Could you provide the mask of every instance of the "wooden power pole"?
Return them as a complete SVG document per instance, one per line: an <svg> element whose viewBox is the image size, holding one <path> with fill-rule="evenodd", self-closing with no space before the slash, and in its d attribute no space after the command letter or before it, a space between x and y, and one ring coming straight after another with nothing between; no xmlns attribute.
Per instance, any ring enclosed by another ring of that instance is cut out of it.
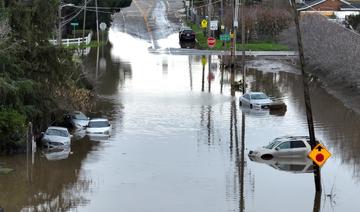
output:
<svg viewBox="0 0 360 212"><path fill-rule="evenodd" d="M303 46L300 28L299 19L299 14L297 10L295 0L289 0L291 1L291 5L294 13L294 22L295 22L297 38L299 55L300 59L301 73L302 73L304 92L304 96L306 111L308 126L308 128L310 139L311 148L314 149L317 144L315 137L314 125L313 120L311 104L309 89L308 82L308 78L306 73L305 72L305 62ZM314 163L314 174L315 186L316 192L322 192L320 167Z"/></svg>

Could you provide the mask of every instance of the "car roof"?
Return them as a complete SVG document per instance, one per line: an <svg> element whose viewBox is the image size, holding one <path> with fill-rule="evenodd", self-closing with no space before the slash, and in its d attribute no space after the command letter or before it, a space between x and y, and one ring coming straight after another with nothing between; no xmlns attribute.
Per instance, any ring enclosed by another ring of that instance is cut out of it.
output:
<svg viewBox="0 0 360 212"><path fill-rule="evenodd" d="M108 121L108 119L106 118L94 118L89 121L91 122L97 122L104 121Z"/></svg>
<svg viewBox="0 0 360 212"><path fill-rule="evenodd" d="M308 140L309 138L309 136L282 136L275 139L278 140L285 141L292 140L304 139Z"/></svg>
<svg viewBox="0 0 360 212"><path fill-rule="evenodd" d="M249 95L256 94L266 94L263 92L248 92L245 94L251 94Z"/></svg>
<svg viewBox="0 0 360 212"><path fill-rule="evenodd" d="M64 127L51 126L46 129L49 129L60 130L64 130L68 131L68 129Z"/></svg>

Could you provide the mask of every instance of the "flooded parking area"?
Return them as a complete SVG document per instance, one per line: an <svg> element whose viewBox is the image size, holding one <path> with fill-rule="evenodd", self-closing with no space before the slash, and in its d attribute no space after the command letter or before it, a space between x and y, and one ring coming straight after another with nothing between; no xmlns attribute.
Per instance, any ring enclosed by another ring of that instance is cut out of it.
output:
<svg viewBox="0 0 360 212"><path fill-rule="evenodd" d="M248 90L263 91L271 97L282 100L287 106L287 110L279 113L239 106L239 92L234 98L230 94L230 71L224 71L223 86L221 82L220 57L215 55L208 58L204 73L200 56L161 54L151 54L148 50L153 44L116 30L110 32L110 45L97 49L93 49L85 63L85 69L91 79L95 82L99 97L95 113L109 118L113 127L111 137L92 138L81 134L73 137L71 148L59 151L37 150L33 156L22 155L9 157L0 157L0 170L7 168L7 172L0 172L0 206L9 211L129 211L133 212L186 211L206 211L210 212L229 211L312 211L315 205L321 204L319 211L357 211L360 205L357 200L360 193L360 131L360 116L346 107L323 88L320 82L312 81L310 89L317 138L334 154L321 169L323 193L320 199L315 199L314 177L311 171L311 163L307 158L290 160L280 159L253 161L248 156L249 151L267 144L277 137L287 135L308 135L301 78L291 62L279 60L250 61L247 76ZM160 46L176 47L173 41L175 34L158 42ZM242 78L238 72L237 80Z"/></svg>

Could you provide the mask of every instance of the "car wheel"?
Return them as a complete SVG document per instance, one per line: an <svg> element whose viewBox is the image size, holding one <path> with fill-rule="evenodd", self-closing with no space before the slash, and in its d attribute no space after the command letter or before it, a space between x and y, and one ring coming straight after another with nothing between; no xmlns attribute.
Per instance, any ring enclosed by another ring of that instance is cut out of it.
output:
<svg viewBox="0 0 360 212"><path fill-rule="evenodd" d="M265 154L260 157L264 160L271 160L273 157L273 155L269 154Z"/></svg>
<svg viewBox="0 0 360 212"><path fill-rule="evenodd" d="M250 109L253 109L253 105L251 103L250 105Z"/></svg>

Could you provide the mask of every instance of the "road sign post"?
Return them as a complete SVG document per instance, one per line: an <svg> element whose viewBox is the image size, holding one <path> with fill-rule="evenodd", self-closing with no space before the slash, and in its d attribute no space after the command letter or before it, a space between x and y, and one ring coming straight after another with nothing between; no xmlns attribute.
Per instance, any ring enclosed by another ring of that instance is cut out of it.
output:
<svg viewBox="0 0 360 212"><path fill-rule="evenodd" d="M75 37L75 28L80 24L78 23L73 22L72 24L71 22L71 26L73 26L74 30L73 29L74 33L74 39Z"/></svg>
<svg viewBox="0 0 360 212"><path fill-rule="evenodd" d="M319 167L323 166L323 165L326 161L331 155L331 154L322 144L318 144L308 155L308 157L314 161Z"/></svg>
<svg viewBox="0 0 360 212"><path fill-rule="evenodd" d="M216 41L216 39L212 37L209 37L207 40L208 46L211 48L215 47Z"/></svg>

